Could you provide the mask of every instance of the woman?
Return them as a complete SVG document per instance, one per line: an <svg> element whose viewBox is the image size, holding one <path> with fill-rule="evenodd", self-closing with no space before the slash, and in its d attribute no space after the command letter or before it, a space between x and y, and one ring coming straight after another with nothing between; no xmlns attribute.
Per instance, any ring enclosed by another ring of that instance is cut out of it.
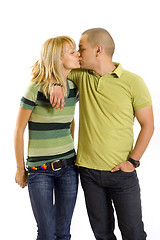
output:
<svg viewBox="0 0 160 240"><path fill-rule="evenodd" d="M79 62L79 54L75 48L75 42L70 38L65 35L60 37L52 38L48 40L43 44L39 61L36 62L32 69L32 80L24 96L22 97L15 132L15 152L17 164L17 170L15 180L23 189L28 184L29 194L32 207L38 228L38 234L37 239L46 240L57 239L66 240L70 240L70 225L77 194L78 182L78 174L77 169L74 163L76 156L73 143L74 122L73 118L76 100L77 100L77 91L73 82L67 80L67 76L72 69L80 67ZM63 111L59 109L55 111L52 107L49 101L49 94L52 87L56 82L62 86L65 94L65 107ZM23 134L28 122L29 132L28 154L27 163L28 171L25 170L23 142Z"/></svg>

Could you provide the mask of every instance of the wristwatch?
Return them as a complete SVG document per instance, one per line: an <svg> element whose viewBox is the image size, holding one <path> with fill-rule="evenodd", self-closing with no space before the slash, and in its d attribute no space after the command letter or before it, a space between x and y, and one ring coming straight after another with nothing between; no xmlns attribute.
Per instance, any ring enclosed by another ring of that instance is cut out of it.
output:
<svg viewBox="0 0 160 240"><path fill-rule="evenodd" d="M131 158L129 158L128 161L132 163L135 168L139 167L140 165L140 161L137 161Z"/></svg>

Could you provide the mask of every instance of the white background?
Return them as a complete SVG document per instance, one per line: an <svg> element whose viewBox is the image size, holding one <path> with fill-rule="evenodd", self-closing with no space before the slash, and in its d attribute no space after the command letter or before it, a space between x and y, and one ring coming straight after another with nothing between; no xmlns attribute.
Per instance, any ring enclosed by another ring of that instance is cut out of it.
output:
<svg viewBox="0 0 160 240"><path fill-rule="evenodd" d="M14 177L16 169L13 142L14 131L18 108L20 99L30 79L30 67L35 63L39 56L41 46L46 39L60 35L68 35L75 39L77 46L81 34L84 30L94 27L102 27L107 29L111 33L116 45L116 51L113 60L121 63L124 68L137 74L144 78L152 96L155 120L155 133L147 150L141 160L141 166L138 171L142 192L143 219L145 224L145 229L148 234L148 240L160 240L160 224L159 220L160 212L160 202L159 185L160 179L159 160L159 150L160 137L159 133L160 125L160 78L159 65L160 43L159 25L160 21L159 8L159 1L137 0L92 1L86 0L77 1L69 0L68 1L32 0L25 1L21 0L6 0L0 3L0 20L1 26L0 31L1 35L0 54L1 80L0 84L1 90L1 115L0 120L1 154L0 175L1 193L0 198L1 210L0 214L1 222L1 226L0 237L4 239L29 240L36 239L36 226L30 205L27 188L22 190L19 186L14 183ZM82 189L80 187L76 206L73 218L71 231L73 240L93 240L94 237L89 224L86 212ZM78 105L76 111L76 122L75 145L77 148L78 114ZM136 121L135 126L135 139L139 130L139 127ZM116 225L116 233L118 240L122 239Z"/></svg>

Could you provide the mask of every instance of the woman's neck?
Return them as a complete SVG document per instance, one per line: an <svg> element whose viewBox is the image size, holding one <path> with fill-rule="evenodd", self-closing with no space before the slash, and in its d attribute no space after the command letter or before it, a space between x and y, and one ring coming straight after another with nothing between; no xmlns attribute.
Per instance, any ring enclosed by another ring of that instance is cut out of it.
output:
<svg viewBox="0 0 160 240"><path fill-rule="evenodd" d="M65 81L67 81L67 77L71 70L62 70L62 74L64 78Z"/></svg>

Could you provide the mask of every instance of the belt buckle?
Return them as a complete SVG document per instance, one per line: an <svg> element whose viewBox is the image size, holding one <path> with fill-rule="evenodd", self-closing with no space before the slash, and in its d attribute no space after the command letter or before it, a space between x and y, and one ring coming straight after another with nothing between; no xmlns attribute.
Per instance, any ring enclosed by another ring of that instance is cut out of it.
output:
<svg viewBox="0 0 160 240"><path fill-rule="evenodd" d="M54 168L53 164L60 161L61 160L55 160L55 161L51 163L51 166L53 171L57 171L61 169L62 168L54 169Z"/></svg>

